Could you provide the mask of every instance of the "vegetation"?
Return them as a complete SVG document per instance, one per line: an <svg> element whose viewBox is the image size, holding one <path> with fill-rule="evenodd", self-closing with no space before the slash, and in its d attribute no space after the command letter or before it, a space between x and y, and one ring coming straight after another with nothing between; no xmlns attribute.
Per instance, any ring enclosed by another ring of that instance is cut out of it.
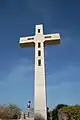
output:
<svg viewBox="0 0 80 120"><path fill-rule="evenodd" d="M58 111L62 108L67 106L68 105L60 104L56 106L56 108L51 111L52 119L53 120L58 120Z"/></svg>
<svg viewBox="0 0 80 120"><path fill-rule="evenodd" d="M38 114L38 113L34 115L34 120L45 120L42 115L41 117L41 114Z"/></svg>
<svg viewBox="0 0 80 120"><path fill-rule="evenodd" d="M50 120L51 116L51 114L49 110L49 107L47 107L47 120Z"/></svg>
<svg viewBox="0 0 80 120"><path fill-rule="evenodd" d="M74 105L76 106L71 106L63 107L62 110L61 108L59 112L62 113L64 113L68 115L68 119L71 120L80 120L80 105Z"/></svg>
<svg viewBox="0 0 80 120"><path fill-rule="evenodd" d="M19 109L16 105L12 104L7 104L9 105L0 105L0 118L3 119L17 119L20 115L20 111L21 113L20 107Z"/></svg>
<svg viewBox="0 0 80 120"><path fill-rule="evenodd" d="M47 120L51 120L51 116L52 118L52 120L58 120L59 115L60 116L64 117L62 116L64 115L68 117L68 120L80 120L80 105L70 106L62 104L60 104L56 106L53 110L49 111L49 109L47 106ZM0 105L0 118L3 119L8 119L6 120L11 119L15 119L20 118L21 110L19 107L13 104L10 104L6 105ZM43 116L37 115L33 116L35 117L35 120L43 120L41 119L45 120L41 117ZM32 107L31 111L32 117L34 113L34 109Z"/></svg>

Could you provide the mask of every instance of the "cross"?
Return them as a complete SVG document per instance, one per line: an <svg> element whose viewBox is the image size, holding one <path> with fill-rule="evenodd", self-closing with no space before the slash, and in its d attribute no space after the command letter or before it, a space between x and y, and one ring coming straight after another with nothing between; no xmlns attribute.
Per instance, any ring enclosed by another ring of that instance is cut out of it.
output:
<svg viewBox="0 0 80 120"><path fill-rule="evenodd" d="M46 82L45 69L44 54L44 48L46 45L59 44L60 42L60 35L59 33L53 34L43 34L43 24L39 24L41 25L36 25L35 28L35 34L34 36L22 37L20 39L19 43L22 48L27 47L35 47L35 73L34 88L34 113L42 114L41 115L45 118L43 119L47 120L47 106L46 91Z"/></svg>

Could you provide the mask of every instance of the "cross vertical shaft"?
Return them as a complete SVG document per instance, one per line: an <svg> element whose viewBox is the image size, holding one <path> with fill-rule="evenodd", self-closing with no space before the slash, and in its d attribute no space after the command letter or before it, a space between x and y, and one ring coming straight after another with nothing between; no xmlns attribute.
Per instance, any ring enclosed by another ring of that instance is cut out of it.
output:
<svg viewBox="0 0 80 120"><path fill-rule="evenodd" d="M35 42L36 40L35 47L35 79L34 86L35 86L34 90L35 88L34 92L35 90L34 95L35 96L34 99L35 105L34 109L35 113L38 113L42 115L45 119L46 120L47 120L47 115L46 100L46 86L45 75L45 71L44 56L44 45L43 41L44 41L43 33L41 34L37 34L35 37ZM41 26L37 26L36 28L36 32L39 28L43 31L41 28L39 27Z"/></svg>

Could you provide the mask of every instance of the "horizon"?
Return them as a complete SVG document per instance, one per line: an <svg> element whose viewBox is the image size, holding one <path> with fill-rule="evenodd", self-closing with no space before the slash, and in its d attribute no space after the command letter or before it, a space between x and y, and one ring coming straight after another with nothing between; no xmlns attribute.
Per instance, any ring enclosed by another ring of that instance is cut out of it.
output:
<svg viewBox="0 0 80 120"><path fill-rule="evenodd" d="M30 1L32 0L23 0L25 1L19 0L19 2L15 0L14 1L8 0L1 0L0 3L0 104L5 104L12 103L18 105L24 111L26 111L27 104L29 100L31 100L32 108L34 104L34 48L20 48L20 47L19 43L18 43L21 36L30 36L35 35L35 25L42 24L43 22L44 26L44 34L53 33L60 33L61 39L60 38L61 43L58 45L54 45L46 46L45 49L45 62L46 66L47 98L47 104L50 109L54 108L56 105L61 104L66 104L71 105L80 104L80 97L79 93L80 89L80 40L80 17L79 12L80 8L79 6L80 2L79 1L59 0L42 0L40 1L36 0Z"/></svg>

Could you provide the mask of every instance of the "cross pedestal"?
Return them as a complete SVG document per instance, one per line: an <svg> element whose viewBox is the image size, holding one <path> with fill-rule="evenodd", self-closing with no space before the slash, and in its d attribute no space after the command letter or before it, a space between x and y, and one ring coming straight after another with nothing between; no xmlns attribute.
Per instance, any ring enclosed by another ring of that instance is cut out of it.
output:
<svg viewBox="0 0 80 120"><path fill-rule="evenodd" d="M60 37L59 33L54 34L50 34L44 35L43 32L43 26L41 23L40 25L36 25L35 30L36 30L35 32L35 36L21 37L19 43L22 48L27 47L35 47L35 73L34 88L34 113L42 114L41 115L45 118L43 119L47 120L47 108L46 93L46 85L45 70L44 55L44 48L46 45L59 44L60 42Z"/></svg>

